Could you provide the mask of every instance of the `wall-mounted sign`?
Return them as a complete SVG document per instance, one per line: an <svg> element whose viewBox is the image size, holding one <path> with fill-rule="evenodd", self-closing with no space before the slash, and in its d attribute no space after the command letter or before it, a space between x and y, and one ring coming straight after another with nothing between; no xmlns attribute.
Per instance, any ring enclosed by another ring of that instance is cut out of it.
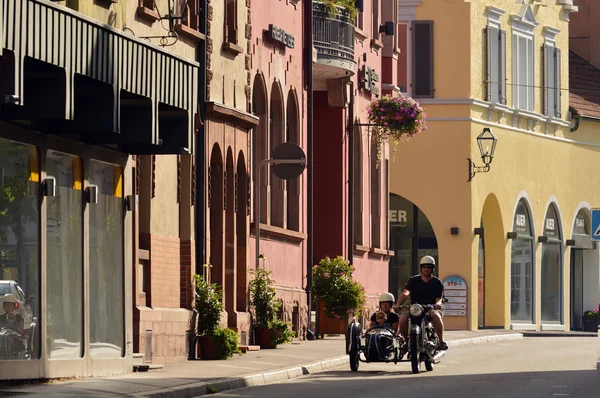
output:
<svg viewBox="0 0 600 398"><path fill-rule="evenodd" d="M557 214L555 208L552 204L548 209L546 217L544 224L544 235L549 236L547 237L558 239L559 237L559 232L558 227L559 227Z"/></svg>
<svg viewBox="0 0 600 398"><path fill-rule="evenodd" d="M269 26L268 35L269 38L286 46L290 48L294 48L295 40L293 35L274 25L270 24Z"/></svg>
<svg viewBox="0 0 600 398"><path fill-rule="evenodd" d="M375 70L366 65L363 65L362 70L362 87L366 90L376 95L379 95L379 89L377 86L377 82L379 82L379 75L375 71Z"/></svg>
<svg viewBox="0 0 600 398"><path fill-rule="evenodd" d="M468 293L466 280L459 276L454 275L448 277L443 280L445 295L448 301L448 302L442 305L444 316L466 316L468 308L467 299Z"/></svg>

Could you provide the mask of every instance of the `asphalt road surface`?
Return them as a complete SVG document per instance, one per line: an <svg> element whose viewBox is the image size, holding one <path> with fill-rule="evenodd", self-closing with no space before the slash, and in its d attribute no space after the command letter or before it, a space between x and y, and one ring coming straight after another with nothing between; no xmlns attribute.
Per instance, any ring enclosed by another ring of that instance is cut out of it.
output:
<svg viewBox="0 0 600 398"><path fill-rule="evenodd" d="M358 372L351 372L349 366L276 384L230 391L213 395L217 397L305 397L309 398L330 397L352 398L357 397L434 397L438 398L465 397L547 397L562 396L600 398L600 375L596 371L600 343L600 339L592 337L535 337L515 341L451 348L440 364L435 365L434 372L425 372L415 375L410 371L410 363L387 364L361 363Z"/></svg>

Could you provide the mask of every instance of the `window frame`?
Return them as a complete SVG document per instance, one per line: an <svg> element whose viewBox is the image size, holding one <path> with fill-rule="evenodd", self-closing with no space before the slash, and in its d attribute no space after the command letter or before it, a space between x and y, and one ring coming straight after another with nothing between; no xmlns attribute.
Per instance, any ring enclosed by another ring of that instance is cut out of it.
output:
<svg viewBox="0 0 600 398"><path fill-rule="evenodd" d="M556 36L561 30L548 26L544 26L544 45L542 46L543 56L543 93L544 105L543 114L552 118L562 118L561 107L562 103L561 68L561 49L557 47Z"/></svg>
<svg viewBox="0 0 600 398"><path fill-rule="evenodd" d="M488 18L488 23L485 29L486 45L486 79L485 83L486 89L486 100L491 103L507 104L506 87L506 30L502 30L500 18L505 14L505 11L496 7L487 6ZM497 59L493 60L495 54Z"/></svg>
<svg viewBox="0 0 600 398"><path fill-rule="evenodd" d="M224 43L238 44L239 40L238 39L239 32L238 25L238 0L225 0L224 3L225 10L224 11L225 18L224 19ZM229 24L233 21L233 27ZM234 4L233 5L230 10L230 4ZM233 15L229 15L232 11Z"/></svg>

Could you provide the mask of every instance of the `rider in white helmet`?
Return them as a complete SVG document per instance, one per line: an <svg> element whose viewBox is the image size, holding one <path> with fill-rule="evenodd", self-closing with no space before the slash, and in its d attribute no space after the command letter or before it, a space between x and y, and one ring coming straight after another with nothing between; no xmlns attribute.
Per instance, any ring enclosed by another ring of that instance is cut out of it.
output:
<svg viewBox="0 0 600 398"><path fill-rule="evenodd" d="M435 266L435 259L431 256L423 256L420 261L421 273L410 278L406 284L396 303L398 307L404 303L404 301L410 297L412 303L418 303L423 305L430 304L435 306L435 309L429 312L434 328L440 340L439 348L446 351L448 347L443 338L444 327L442 319L443 315L441 309L443 295L444 289L443 284L433 273ZM406 340L408 333L408 314L401 314L399 318L400 332Z"/></svg>
<svg viewBox="0 0 600 398"><path fill-rule="evenodd" d="M3 304L4 313L0 314L0 328L8 328L13 329L19 331L22 335L24 332L24 321L23 317L15 312L17 304L17 301L14 295L9 293L3 296L2 300Z"/></svg>
<svg viewBox="0 0 600 398"><path fill-rule="evenodd" d="M384 324L391 329L396 333L398 332L399 323L399 319L398 315L392 310L392 306L395 300L393 294L389 293L383 293L379 299L379 306L380 312L384 312L387 318ZM374 327L377 323L377 312L372 315L371 320L371 327Z"/></svg>

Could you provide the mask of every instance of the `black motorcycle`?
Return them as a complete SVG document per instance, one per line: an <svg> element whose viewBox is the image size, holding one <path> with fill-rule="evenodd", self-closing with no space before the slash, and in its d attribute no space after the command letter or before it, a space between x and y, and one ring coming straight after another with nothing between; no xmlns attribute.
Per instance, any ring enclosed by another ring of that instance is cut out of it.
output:
<svg viewBox="0 0 600 398"><path fill-rule="evenodd" d="M412 373L419 373L421 370L421 363L424 363L426 371L433 371L434 364L438 363L447 352L438 348L440 341L434 328L429 315L429 311L435 308L433 305L423 305L416 303L409 306L409 325L408 356L411 363Z"/></svg>
<svg viewBox="0 0 600 398"><path fill-rule="evenodd" d="M30 327L26 334L22 334L17 330L15 328L4 325L0 326L0 359L28 359L37 357L37 351L39 344L39 339L37 331L37 318L34 317Z"/></svg>

